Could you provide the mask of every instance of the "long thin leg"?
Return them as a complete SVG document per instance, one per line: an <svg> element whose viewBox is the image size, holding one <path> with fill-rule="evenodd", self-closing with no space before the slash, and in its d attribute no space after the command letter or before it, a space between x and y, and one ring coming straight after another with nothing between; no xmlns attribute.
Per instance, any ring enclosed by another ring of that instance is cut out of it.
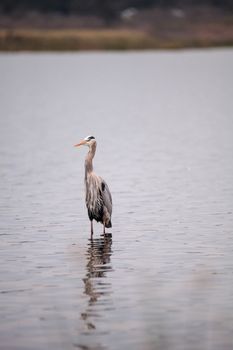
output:
<svg viewBox="0 0 233 350"><path fill-rule="evenodd" d="M93 227L93 221L91 219L91 240L93 237L93 232L94 234Z"/></svg>
<svg viewBox="0 0 233 350"><path fill-rule="evenodd" d="M103 223L103 233L105 236L105 223Z"/></svg>

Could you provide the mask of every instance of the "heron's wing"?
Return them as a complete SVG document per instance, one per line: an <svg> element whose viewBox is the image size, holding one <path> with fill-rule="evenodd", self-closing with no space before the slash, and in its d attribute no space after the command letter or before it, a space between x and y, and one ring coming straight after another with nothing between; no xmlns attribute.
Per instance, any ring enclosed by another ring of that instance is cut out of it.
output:
<svg viewBox="0 0 233 350"><path fill-rule="evenodd" d="M100 177L101 185L101 191L103 200L106 207L110 215L111 215L112 211L112 199L110 191L106 182Z"/></svg>

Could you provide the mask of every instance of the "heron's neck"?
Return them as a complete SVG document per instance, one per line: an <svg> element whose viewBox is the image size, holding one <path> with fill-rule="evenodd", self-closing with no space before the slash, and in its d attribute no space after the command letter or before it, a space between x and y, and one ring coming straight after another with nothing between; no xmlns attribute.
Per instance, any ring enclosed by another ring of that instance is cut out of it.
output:
<svg viewBox="0 0 233 350"><path fill-rule="evenodd" d="M94 143L91 147L90 145L89 152L87 154L85 161L85 178L87 178L88 174L90 174L93 170L93 165L92 161L94 157L96 149L96 145Z"/></svg>

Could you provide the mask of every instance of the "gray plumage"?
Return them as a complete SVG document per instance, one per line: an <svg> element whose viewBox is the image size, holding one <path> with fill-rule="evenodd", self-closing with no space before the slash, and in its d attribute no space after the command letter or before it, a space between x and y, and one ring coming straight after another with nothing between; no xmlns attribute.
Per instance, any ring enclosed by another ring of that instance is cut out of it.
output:
<svg viewBox="0 0 233 350"><path fill-rule="evenodd" d="M89 148L85 161L85 180L86 200L86 204L89 218L91 222L91 237L93 234L93 220L103 223L104 234L105 232L105 227L109 228L112 227L111 219L112 209L112 199L110 191L107 184L100 176L96 175L93 171L93 163L92 163L95 153L97 144L95 139L92 135L85 138L85 139L75 146L87 145Z"/></svg>

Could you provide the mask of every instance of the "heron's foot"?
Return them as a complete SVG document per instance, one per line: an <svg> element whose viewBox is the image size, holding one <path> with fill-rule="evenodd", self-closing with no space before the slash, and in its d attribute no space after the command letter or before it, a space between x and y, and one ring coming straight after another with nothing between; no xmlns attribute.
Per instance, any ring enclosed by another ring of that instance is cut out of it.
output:
<svg viewBox="0 0 233 350"><path fill-rule="evenodd" d="M104 232L106 233L101 234L101 236L107 238L111 238L112 237L112 233L108 233Z"/></svg>

